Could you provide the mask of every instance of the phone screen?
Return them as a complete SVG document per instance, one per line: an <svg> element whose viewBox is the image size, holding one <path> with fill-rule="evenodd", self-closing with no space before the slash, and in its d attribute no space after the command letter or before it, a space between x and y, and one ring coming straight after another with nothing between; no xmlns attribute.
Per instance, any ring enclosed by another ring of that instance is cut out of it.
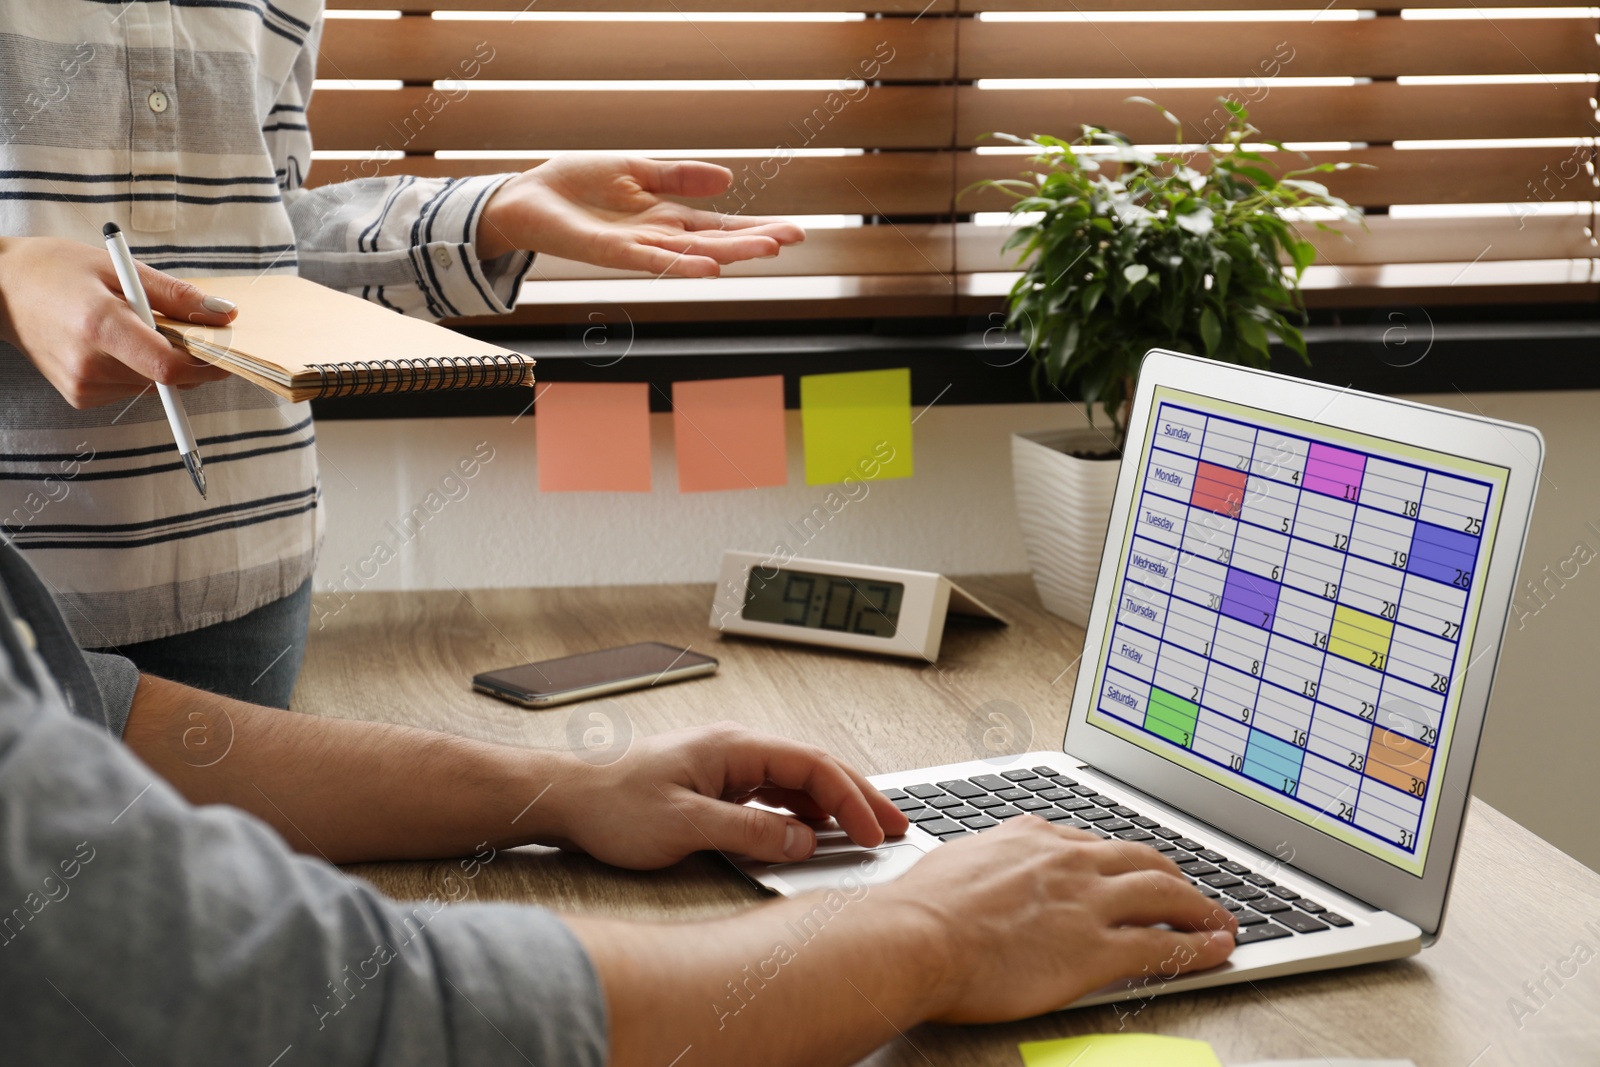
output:
<svg viewBox="0 0 1600 1067"><path fill-rule="evenodd" d="M527 697L547 696L585 689L598 685L636 680L645 685L667 673L716 662L714 658L659 642L646 642L637 644L547 660L477 675L474 682L485 687Z"/></svg>

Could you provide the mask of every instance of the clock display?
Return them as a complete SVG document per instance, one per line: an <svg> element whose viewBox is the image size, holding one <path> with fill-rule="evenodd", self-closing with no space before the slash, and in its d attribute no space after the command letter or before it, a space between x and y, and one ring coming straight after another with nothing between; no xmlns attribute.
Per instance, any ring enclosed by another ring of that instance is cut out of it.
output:
<svg viewBox="0 0 1600 1067"><path fill-rule="evenodd" d="M747 620L886 638L895 637L905 588L903 583L843 577L795 570L778 569L769 580L753 568L748 573L742 617Z"/></svg>

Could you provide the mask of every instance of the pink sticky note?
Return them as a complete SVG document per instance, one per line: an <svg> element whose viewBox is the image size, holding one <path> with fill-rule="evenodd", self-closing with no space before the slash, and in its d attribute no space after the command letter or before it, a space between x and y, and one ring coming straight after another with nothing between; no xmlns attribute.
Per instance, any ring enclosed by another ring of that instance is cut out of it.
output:
<svg viewBox="0 0 1600 1067"><path fill-rule="evenodd" d="M621 491L648 492L651 488L651 453L647 383L590 383L560 382L542 385L536 404L535 419L539 490L543 492Z"/></svg>
<svg viewBox="0 0 1600 1067"><path fill-rule="evenodd" d="M676 454L680 492L692 492L782 486L787 484L787 459L782 375L673 383L673 398Z"/></svg>

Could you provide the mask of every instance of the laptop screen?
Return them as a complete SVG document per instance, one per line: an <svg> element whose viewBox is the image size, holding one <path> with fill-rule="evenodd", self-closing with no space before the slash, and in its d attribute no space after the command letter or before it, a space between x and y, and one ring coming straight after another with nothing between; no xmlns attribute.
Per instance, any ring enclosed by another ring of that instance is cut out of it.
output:
<svg viewBox="0 0 1600 1067"><path fill-rule="evenodd" d="M1128 444L1127 461L1138 463L1135 494L1125 522L1115 517L1106 548L1120 553L1112 612L1099 653L1088 722L1419 877L1423 868L1482 597L1482 586L1510 473L1502 467L1162 386L1156 388L1146 436Z"/></svg>

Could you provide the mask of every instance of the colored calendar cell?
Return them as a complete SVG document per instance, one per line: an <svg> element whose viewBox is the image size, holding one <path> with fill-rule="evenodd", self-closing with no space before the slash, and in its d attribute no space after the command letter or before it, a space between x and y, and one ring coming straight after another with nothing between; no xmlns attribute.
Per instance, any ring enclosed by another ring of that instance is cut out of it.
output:
<svg viewBox="0 0 1600 1067"><path fill-rule="evenodd" d="M1418 797L1423 796L1429 777L1434 750L1402 734L1380 727L1373 730L1365 764L1366 776Z"/></svg>
<svg viewBox="0 0 1600 1067"><path fill-rule="evenodd" d="M1344 500L1354 501L1358 499L1367 457L1358 453L1313 442L1309 450L1303 484L1306 489Z"/></svg>
<svg viewBox="0 0 1600 1067"><path fill-rule="evenodd" d="M1385 619L1359 611L1342 604L1336 608L1327 646L1328 652L1381 671L1385 666L1393 633L1393 624Z"/></svg>
<svg viewBox="0 0 1600 1067"><path fill-rule="evenodd" d="M1194 490L1190 503L1195 507L1229 516L1238 516L1244 502L1247 477L1245 471L1230 469L1202 461L1198 466Z"/></svg>
<svg viewBox="0 0 1600 1067"><path fill-rule="evenodd" d="M1221 601L1221 613L1253 626L1270 629L1276 611L1280 588L1278 583L1237 568L1229 567Z"/></svg>
<svg viewBox="0 0 1600 1067"><path fill-rule="evenodd" d="M1469 588L1478 546L1478 538L1466 533L1447 529L1424 522L1417 522L1407 561L1407 570L1442 583L1464 589Z"/></svg>
<svg viewBox="0 0 1600 1067"><path fill-rule="evenodd" d="M1147 438L1116 593L1096 713L1143 734L1154 751L1173 745L1217 780L1269 791L1305 822L1330 821L1380 848L1416 855L1435 768L1433 755L1453 710L1475 580L1485 562L1484 533L1494 495L1489 483L1419 461L1415 450L1385 449L1377 438L1320 440L1313 429L1292 433L1284 417L1262 412L1260 424L1162 400Z"/></svg>
<svg viewBox="0 0 1600 1067"><path fill-rule="evenodd" d="M1304 752L1296 746L1258 730L1252 730L1243 763L1243 773L1278 791L1292 793L1298 783Z"/></svg>
<svg viewBox="0 0 1600 1067"><path fill-rule="evenodd" d="M1145 722L1145 728L1185 748L1192 743L1199 711L1198 705L1159 688L1151 688Z"/></svg>

